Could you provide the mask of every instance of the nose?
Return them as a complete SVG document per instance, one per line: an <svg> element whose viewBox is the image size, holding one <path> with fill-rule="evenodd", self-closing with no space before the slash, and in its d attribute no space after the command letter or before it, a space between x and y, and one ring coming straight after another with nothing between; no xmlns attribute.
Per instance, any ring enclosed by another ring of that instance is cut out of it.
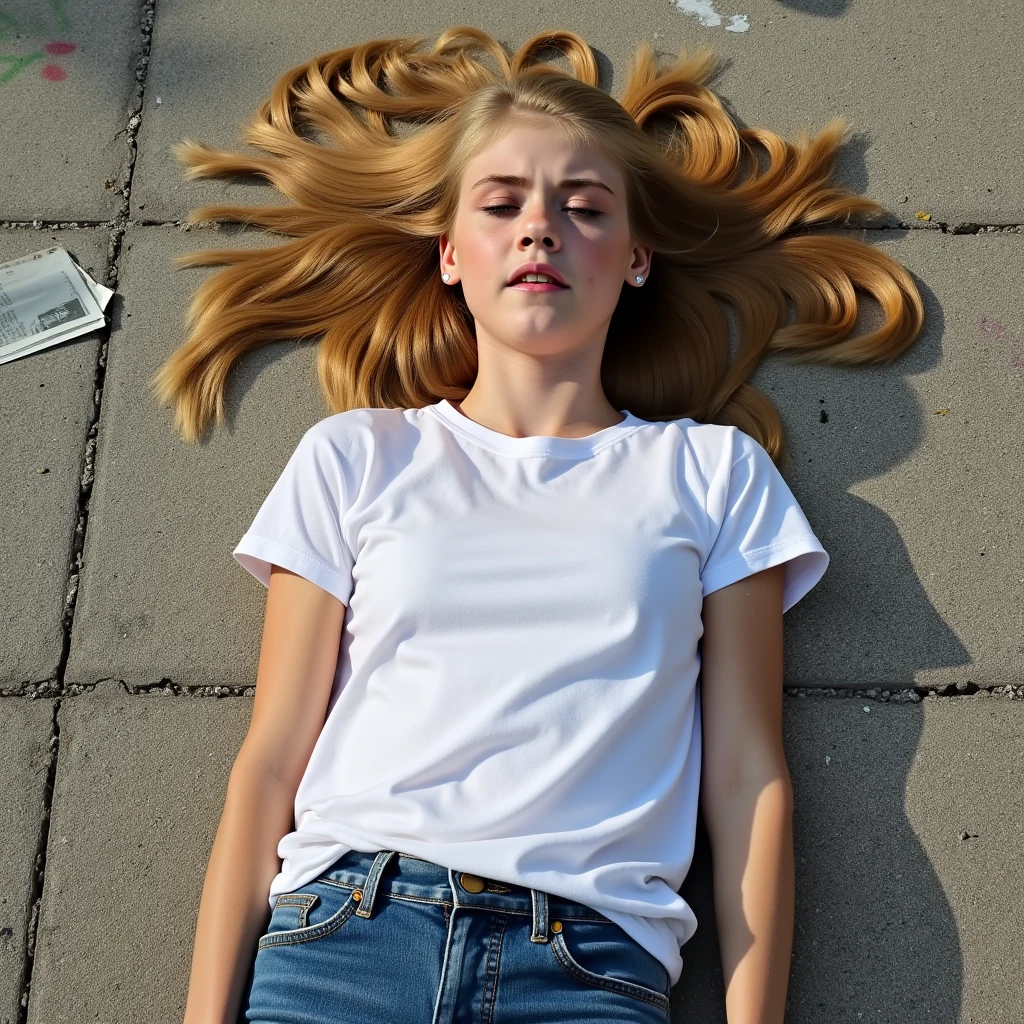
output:
<svg viewBox="0 0 1024 1024"><path fill-rule="evenodd" d="M520 247L527 250L536 240L546 248L555 248L558 243L557 234L554 229L547 211L544 198L531 200L528 206L524 208L523 233L520 239Z"/></svg>

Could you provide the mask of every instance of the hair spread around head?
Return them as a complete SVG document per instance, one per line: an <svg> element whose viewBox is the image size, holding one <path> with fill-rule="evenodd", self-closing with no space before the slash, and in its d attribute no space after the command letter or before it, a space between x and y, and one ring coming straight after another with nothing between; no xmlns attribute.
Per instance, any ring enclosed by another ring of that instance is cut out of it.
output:
<svg viewBox="0 0 1024 1024"><path fill-rule="evenodd" d="M793 144L764 129L739 129L707 83L716 61L706 46L661 68L648 42L636 47L620 100L600 88L595 56L583 38L570 31L543 31L511 53L481 29L456 25L423 52L423 37L378 39L331 51L282 74L242 137L270 156L238 155L186 140L174 147L190 178L255 174L274 184L292 203L259 207L208 204L193 211L186 222L229 221L258 225L292 240L259 249L205 249L176 257L176 266L221 266L197 287L186 313L188 336L149 382L160 404L173 404L176 431L191 444L199 439L211 417L223 424L225 382L232 367L245 353L267 342L320 337L316 371L330 410L360 407L409 408L466 396L477 374L474 320L458 288L443 284L438 269L438 237L453 226L463 169L514 123L553 125L572 143L594 145L620 168L626 185L628 220L636 243L653 247L651 270L643 289L624 287L608 329L601 369L602 388L612 405L653 421L679 418L733 425L754 437L783 466L788 462L781 417L769 398L747 381L767 351L787 361L845 365L887 362L914 344L923 324L923 304L911 276L897 261L862 241L810 229L860 213L878 213L881 204L829 183L835 156L847 130L843 117L835 118L813 139L803 132ZM877 301L885 321L869 332L853 336L859 292ZM564 55L571 72L540 59L547 49ZM726 306L735 312L737 342L732 346Z"/></svg>

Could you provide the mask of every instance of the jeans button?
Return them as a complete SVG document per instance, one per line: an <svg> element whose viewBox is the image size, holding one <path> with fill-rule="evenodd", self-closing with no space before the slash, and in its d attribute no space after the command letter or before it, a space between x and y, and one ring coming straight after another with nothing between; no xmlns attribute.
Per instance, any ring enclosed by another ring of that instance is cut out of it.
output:
<svg viewBox="0 0 1024 1024"><path fill-rule="evenodd" d="M485 888L485 882L481 877L467 872L461 872L459 878L460 883L465 890L472 893L479 893Z"/></svg>

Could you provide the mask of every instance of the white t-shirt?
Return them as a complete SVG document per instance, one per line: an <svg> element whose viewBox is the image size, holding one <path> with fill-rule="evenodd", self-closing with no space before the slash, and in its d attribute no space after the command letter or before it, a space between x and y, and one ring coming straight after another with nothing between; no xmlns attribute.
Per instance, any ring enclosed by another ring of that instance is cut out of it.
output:
<svg viewBox="0 0 1024 1024"><path fill-rule="evenodd" d="M648 422L623 409L623 421L584 437L513 437L482 426L443 400L420 409L358 408L327 416L307 430L232 555L265 586L274 562L314 582L346 604L338 663L325 722L295 796L294 829L278 842L282 866L270 887L270 902L313 879L347 851L397 850L459 870L547 891L598 909L665 964L674 985L683 971L680 948L697 930L695 914L678 893L693 857L701 764L699 669L703 596L763 569L785 562L784 612L820 580L830 560L780 473L762 446L739 429L684 419Z"/></svg>

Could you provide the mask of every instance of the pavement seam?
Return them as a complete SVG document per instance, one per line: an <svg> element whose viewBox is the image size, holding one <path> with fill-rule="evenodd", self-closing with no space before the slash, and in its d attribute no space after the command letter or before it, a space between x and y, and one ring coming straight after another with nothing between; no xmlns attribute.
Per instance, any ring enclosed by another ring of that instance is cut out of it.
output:
<svg viewBox="0 0 1024 1024"><path fill-rule="evenodd" d="M980 686L968 680L939 686L919 686L900 689L891 686L884 689L876 685L872 688L784 686L783 697L793 698L822 697L839 699L868 700L878 703L911 703L939 699L1024 699L1024 684L996 684ZM219 698L231 696L253 697L256 689L251 685L238 686L222 685L190 685L177 684L166 678L154 683L130 684L123 680L106 678L92 683L64 684L57 699L94 692L101 683L116 683L124 693L130 696L144 696L152 694L164 696ZM0 700L7 698L37 699L48 695L35 689L39 684L25 682L17 689L0 691Z"/></svg>
<svg viewBox="0 0 1024 1024"><path fill-rule="evenodd" d="M28 1003L31 987L31 977L34 964L35 948L46 862L46 853L50 828L52 801L56 773L59 744L59 733L58 716L61 702L59 698L53 701L46 784L44 788L41 826L33 866L32 888L29 905L30 909L26 932L25 954L20 981L20 997L15 1024L24 1024L27 1020Z"/></svg>
<svg viewBox="0 0 1024 1024"><path fill-rule="evenodd" d="M965 235L999 233L1015 234L1024 233L1024 224L986 224L978 222L962 222L954 223L938 221L919 222L915 221L908 222L897 219L861 224L852 219L844 224L824 224L816 226L816 230L839 231L936 230L942 233L961 234ZM125 227L148 226L174 226L185 229L198 226L237 223L242 222L227 220L205 221L200 224L180 220L134 219L120 213L113 220L97 221L86 220L72 221L53 221L42 219L27 221L0 221L0 228L19 229L31 228L45 231L82 229L100 227L120 228L122 234ZM126 210L129 196L125 195L122 211ZM134 148L134 133L129 141Z"/></svg>
<svg viewBox="0 0 1024 1024"><path fill-rule="evenodd" d="M21 990L15 1024L27 1024L34 969L38 926L45 876L53 794L60 744L59 715L65 690L64 677L70 646L93 479L96 441L105 376L106 360L111 327L107 324L100 332L101 343L95 371L92 418L87 431L81 471L77 513L62 620L62 648L55 679L49 681L55 688L49 744L49 761L37 850L35 855L29 917L21 977ZM113 221L94 222L88 226L109 226L106 275L103 284L116 290L121 244L128 220L131 188L137 153L136 138L141 119L152 41L155 0L140 0L138 24L140 37L136 60L136 89L124 134L127 148L127 164L119 190L122 196L121 207ZM35 689L40 696L47 695L45 685ZM40 227L43 222L34 220L32 227Z"/></svg>

